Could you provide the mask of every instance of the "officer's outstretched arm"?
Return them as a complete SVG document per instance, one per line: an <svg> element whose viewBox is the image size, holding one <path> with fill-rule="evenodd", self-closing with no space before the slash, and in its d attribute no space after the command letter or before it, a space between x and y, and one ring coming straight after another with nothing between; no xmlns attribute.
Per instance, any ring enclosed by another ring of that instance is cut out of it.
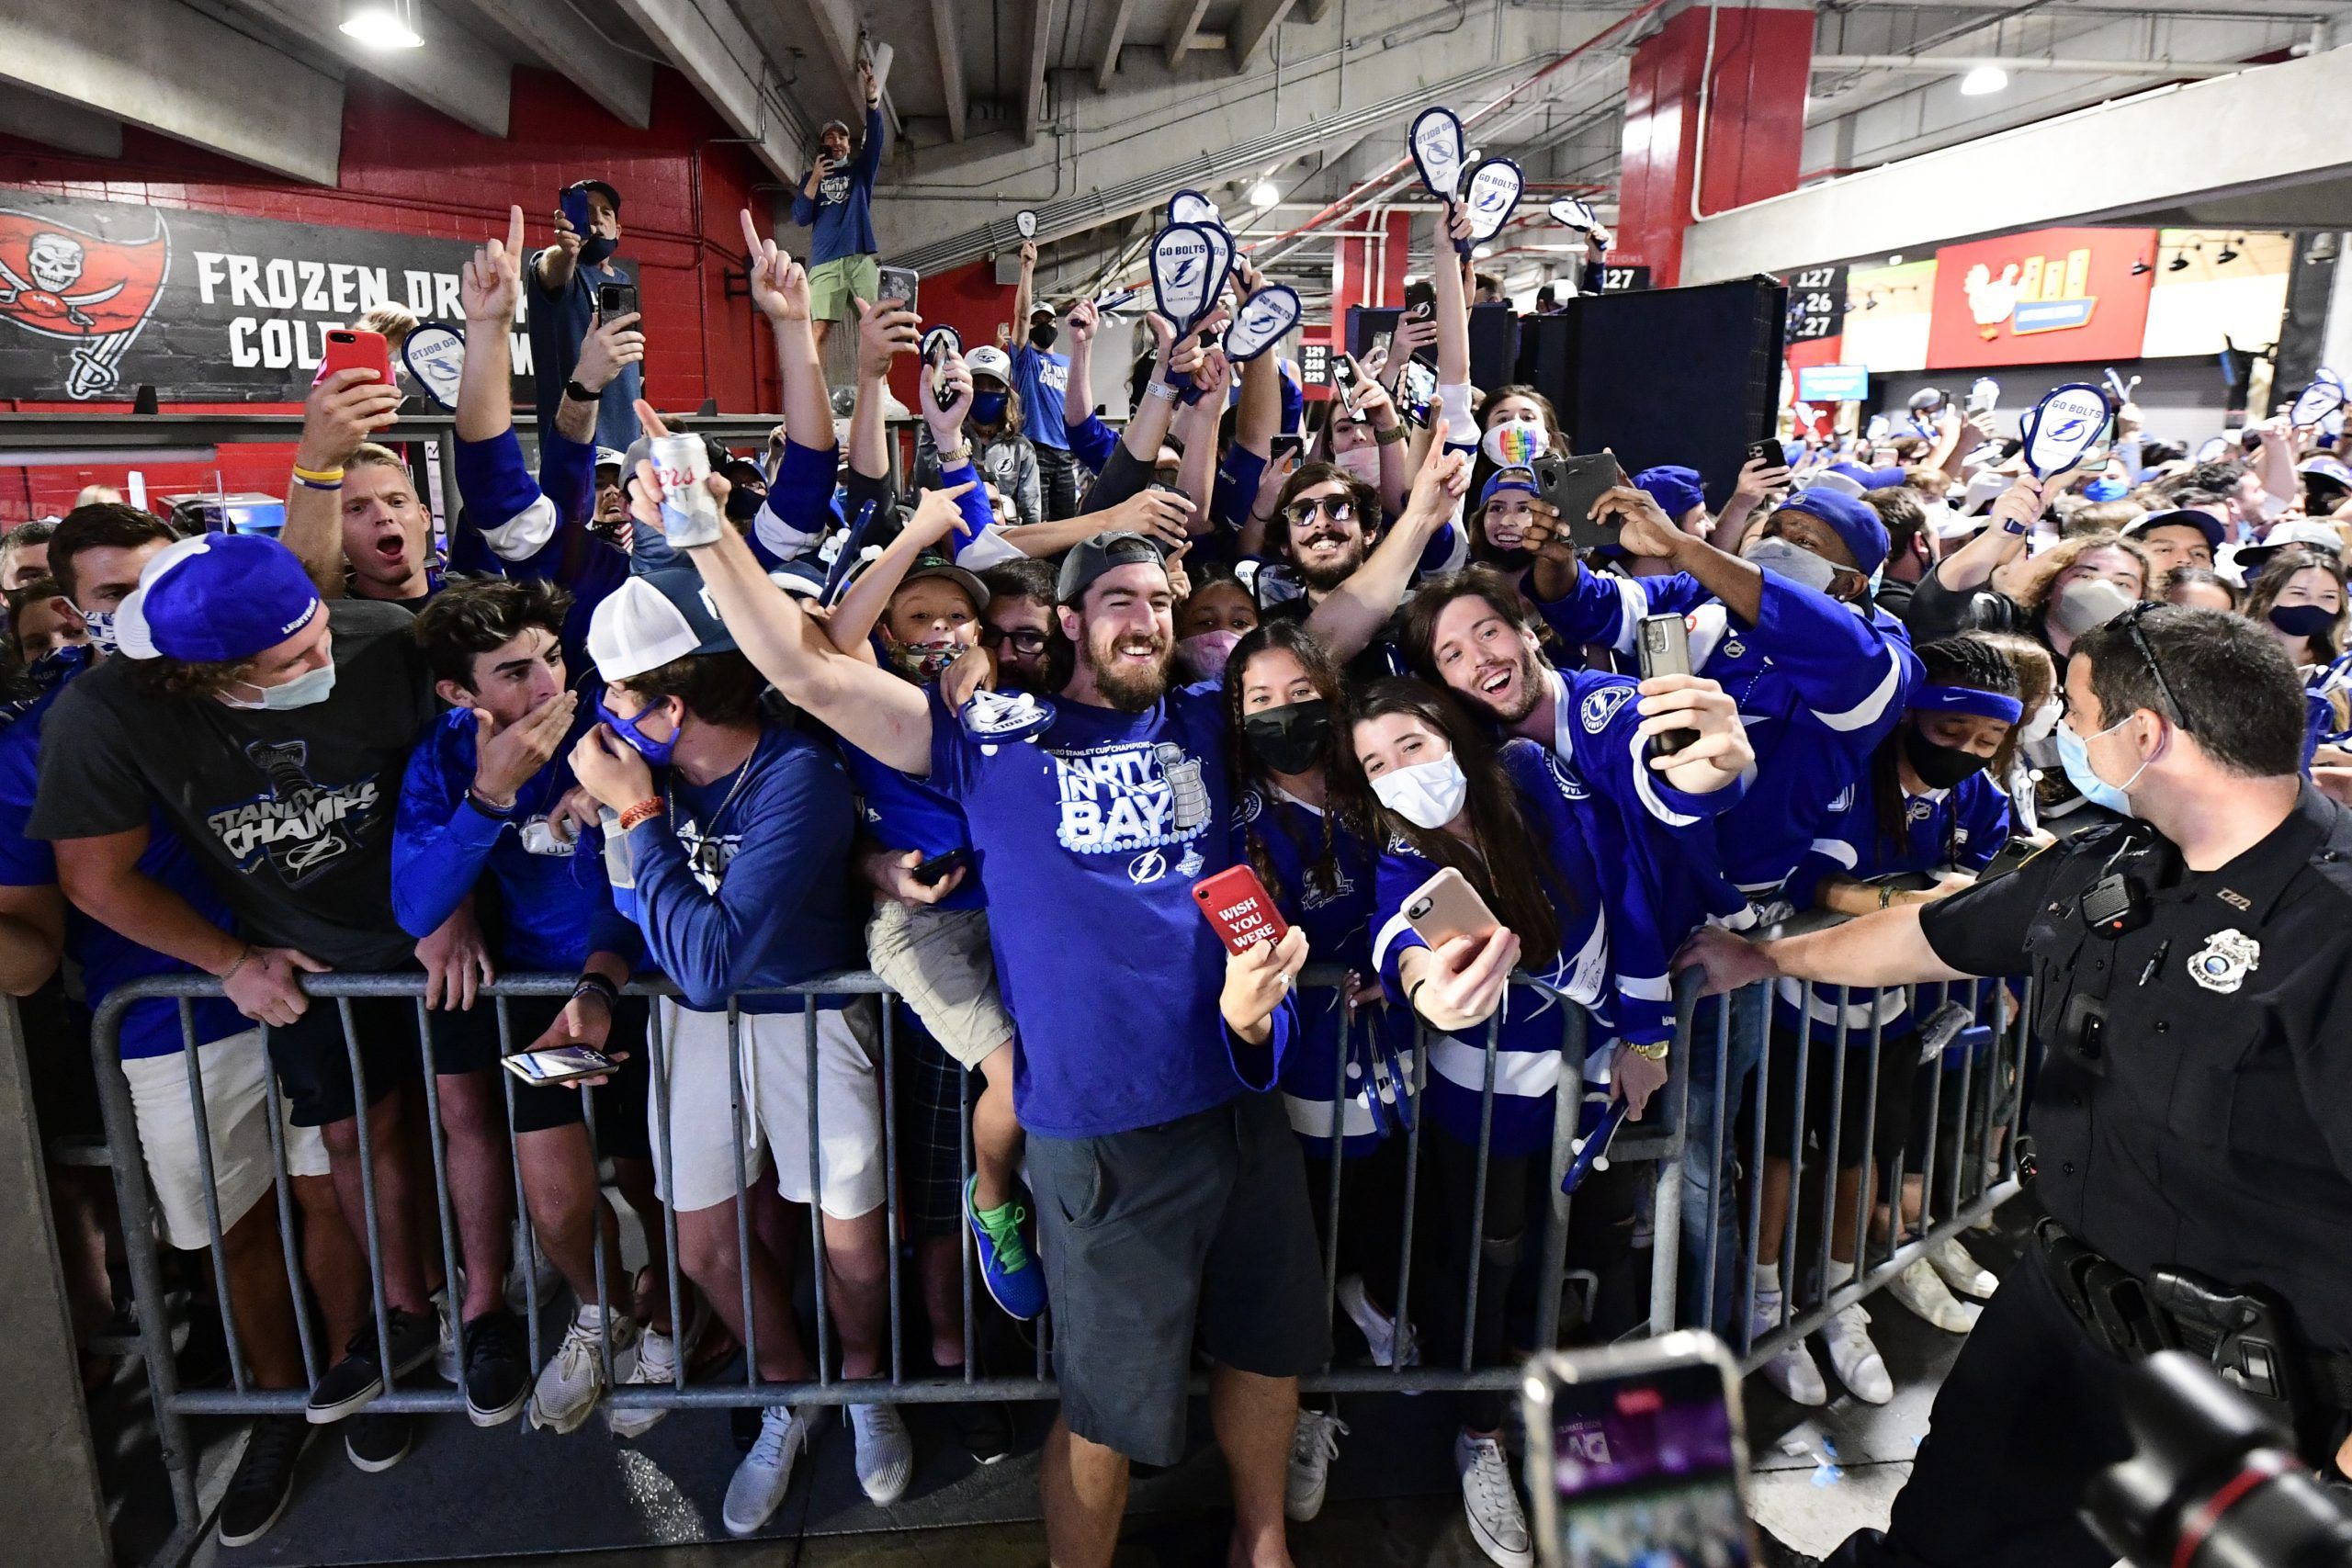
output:
<svg viewBox="0 0 2352 1568"><path fill-rule="evenodd" d="M1939 959L1922 931L1919 907L1881 909L1833 928L1756 943L1715 927L1702 928L1676 956L1675 970L1701 967L1706 976L1703 994L1720 994L1757 981L1780 977L1847 985L1880 987L1969 977Z"/></svg>

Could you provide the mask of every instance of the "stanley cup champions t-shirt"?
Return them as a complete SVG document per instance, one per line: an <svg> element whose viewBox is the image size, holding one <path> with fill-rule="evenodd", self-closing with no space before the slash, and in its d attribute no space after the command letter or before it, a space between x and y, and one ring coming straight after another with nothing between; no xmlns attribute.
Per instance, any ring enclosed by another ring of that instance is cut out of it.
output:
<svg viewBox="0 0 2352 1568"><path fill-rule="evenodd" d="M1228 1101L1242 1092L1216 1005L1224 981L1224 949L1191 897L1193 885L1233 863L1223 698L1215 685L1178 689L1141 714L1043 697L1055 718L1035 740L982 746L933 692L933 785L966 808L978 879L987 886L1001 992L1016 1022L1015 1100L1023 1128L1054 1138L1094 1136L1160 1124Z"/></svg>
<svg viewBox="0 0 2352 1568"><path fill-rule="evenodd" d="M337 969L379 970L411 967L415 943L394 920L389 892L392 829L408 750L435 712L429 677L408 611L385 604L342 599L328 603L336 683L325 701L288 710L234 709L211 698L152 694L130 658L112 657L63 690L44 728L39 795L27 832L50 840L111 835L147 826L151 803L161 808L236 918L240 934L261 944L294 947Z"/></svg>

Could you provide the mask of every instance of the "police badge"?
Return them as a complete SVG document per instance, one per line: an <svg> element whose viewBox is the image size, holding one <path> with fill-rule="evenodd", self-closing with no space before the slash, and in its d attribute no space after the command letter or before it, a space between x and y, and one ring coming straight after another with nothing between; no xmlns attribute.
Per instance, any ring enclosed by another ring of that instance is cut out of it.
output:
<svg viewBox="0 0 2352 1568"><path fill-rule="evenodd" d="M2188 968L2192 978L2204 988L2225 995L2238 991L2247 972L2259 966L2260 944L2233 928L2214 932L2188 960Z"/></svg>

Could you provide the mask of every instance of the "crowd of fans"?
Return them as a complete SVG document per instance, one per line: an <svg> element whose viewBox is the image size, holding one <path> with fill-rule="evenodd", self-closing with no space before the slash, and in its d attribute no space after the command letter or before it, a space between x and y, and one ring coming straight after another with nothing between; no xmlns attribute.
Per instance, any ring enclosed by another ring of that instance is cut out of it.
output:
<svg viewBox="0 0 2352 1568"><path fill-rule="evenodd" d="M914 1474L914 1439L888 1386L889 1251L911 1247L931 1367L952 1376L1004 1336L967 1333L960 1279L967 1236L999 1329L1051 1310L1061 1403L1041 1483L1057 1562L1108 1562L1131 1462L1176 1461L1197 1347L1237 1504L1236 1561L1282 1562L1283 1520L1313 1517L1346 1426L1295 1386L1336 1358L1398 1367L1465 1341L1485 1366L1529 1349L1523 1299L1544 1243L1554 1116L1648 1107L1669 1070L1672 957L1692 931L1942 897L2004 848L2125 808L2099 742L2064 725L2059 677L2073 640L2145 599L2231 609L2267 625L2309 677L2312 763L2349 762L2343 465L2278 420L2197 459L2143 435L2125 403L2105 457L2050 483L2021 473L2016 440L1947 408L1892 440L1797 439L1712 506L1693 468L1653 467L1565 519L1530 464L1573 443L1534 388L1470 386L1467 269L1436 268L1433 312L1315 405L1277 355L1229 362L1221 309L1185 332L1155 315L1136 412L1114 430L1094 401L1095 303L1038 299L1026 245L1006 342L922 367L914 452L896 451L887 380L923 323L876 290L867 197L883 127L827 132L795 215L816 230L806 266L745 224L753 303L776 341L784 418L761 452L707 445L715 538L649 460L681 430L637 397L646 340L592 289L619 236L619 192L589 181L593 229L526 255L520 216L466 268L455 523L442 540L388 427L401 392L349 369L311 389L279 536L193 532L106 496L0 539L13 670L0 750L0 968L38 1006L71 958L86 1007L133 977L203 971L220 998L130 1006L119 1034L160 1231L174 1249L209 1244L200 1138L209 1136L230 1309L255 1386L308 1389L307 1413L260 1420L220 1515L232 1544L271 1528L313 1428L337 1422L354 1464L381 1471L409 1451L413 1418L370 1409L384 1389L435 1361L477 1423L580 1428L607 1389L708 1374L749 1344L763 1381L878 1380L846 1413L865 1494L888 1504ZM1692 1071L1693 1123L1763 1097L1756 1330L1852 1277L1861 1237L1917 1225L1939 1010L1902 988L1828 997L1736 997L1727 1068ZM1606 1339L1645 1319L1650 1180L1626 1164L1579 1187L1565 1249L1594 1282L1571 1329ZM1797 1098L1827 1103L1837 1045L1879 1036L1885 1072L1849 1073L1827 1275L1781 1278ZM1532 1561L1498 1394L1467 1394L1455 1449L1468 1526L1496 1562ZM821 1407L753 1411L722 1518L748 1534L777 1509ZM1726 1259L1700 1320L1730 1327L1735 1151L1690 1141L1685 1243ZM577 1303L537 1367L510 1299L517 1186L539 1248ZM83 1325L110 1314L102 1196L60 1174L60 1226ZM1191 889L1233 865L1255 870L1291 934L1228 954ZM1904 1271L1897 1299L1959 1333L1993 1281L1951 1241ZM1425 1300L1396 1302L1406 1127L1427 1111ZM886 1141L876 998L787 989L869 966L901 998L894 1136ZM1437 872L1462 876L1500 924L1430 947L1406 908ZM534 467L512 419L508 333L526 291L543 372ZM1857 1304L1823 1331L1830 1372L1866 1402L1893 1387ZM618 1064L584 1086L511 1089L501 1054L571 1043ZM423 973L429 1038L404 998L312 999L305 975ZM96 1119L62 1013L35 1029L66 1118ZM1644 617L1680 618L1692 674L1634 678ZM523 972L577 976L570 995L514 999L505 1040L479 987ZM989 1461L1013 1441L1001 1408L944 1405L956 1440ZM808 1204L821 1214L823 1334L794 1310ZM818 350L829 322L856 337L855 385L842 431ZM290 1284L270 1197L278 1106L301 1265ZM1829 1397L1822 1365L1800 1341L1766 1370L1799 1403ZM457 1270L436 1244L427 1102L444 1134ZM1562 1009L1589 1014L1587 1083L1559 1083ZM599 1160L652 1254L630 1274ZM296 1314L314 1314L333 1364L306 1378ZM1436 380L1424 423L1398 391L1417 358ZM638 1438L662 1412L611 1407L611 1430ZM1324 1248L1339 1257L1337 1341L1324 1304ZM1307 962L1345 972L1336 989L1295 984ZM1350 1199L1325 1235L1334 1153ZM1613 541L1579 553L1568 530L1590 520ZM200 1058L200 1123L181 1053Z"/></svg>

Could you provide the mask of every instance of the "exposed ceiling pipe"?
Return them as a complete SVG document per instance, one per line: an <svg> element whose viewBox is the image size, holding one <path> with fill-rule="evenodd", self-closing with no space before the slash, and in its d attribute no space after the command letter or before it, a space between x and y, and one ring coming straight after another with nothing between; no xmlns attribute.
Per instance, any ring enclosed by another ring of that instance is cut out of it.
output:
<svg viewBox="0 0 2352 1568"><path fill-rule="evenodd" d="M1951 74L1989 67L2014 73L2028 72L2173 79L2206 78L2239 73L2256 67L2245 62L2150 62L2078 58L1874 54L1815 55L1811 68L1816 72L1849 70Z"/></svg>

